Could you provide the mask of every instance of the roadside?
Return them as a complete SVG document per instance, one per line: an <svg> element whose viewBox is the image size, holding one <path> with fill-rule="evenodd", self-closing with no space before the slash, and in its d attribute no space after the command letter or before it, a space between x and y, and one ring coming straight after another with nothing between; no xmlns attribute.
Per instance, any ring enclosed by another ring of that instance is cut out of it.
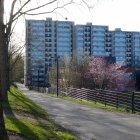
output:
<svg viewBox="0 0 140 140"><path fill-rule="evenodd" d="M135 140L139 140L140 138L140 132L139 134L140 126L140 117L135 115L123 114L118 113L96 108L84 106L82 105L61 99L52 97L49 97L43 94L32 91L27 90L24 85L18 84L19 89L28 97L48 112L55 121L57 123L76 134L78 136L83 140Z"/></svg>
<svg viewBox="0 0 140 140"><path fill-rule="evenodd" d="M33 140L31 139L38 140L78 140L78 138L71 134L63 128L52 121L46 111L44 110L29 99L24 95L16 88L13 85L8 95L8 98L9 102L4 104L3 103L4 110L6 130L7 130L9 137L10 140L29 140L27 139Z"/></svg>

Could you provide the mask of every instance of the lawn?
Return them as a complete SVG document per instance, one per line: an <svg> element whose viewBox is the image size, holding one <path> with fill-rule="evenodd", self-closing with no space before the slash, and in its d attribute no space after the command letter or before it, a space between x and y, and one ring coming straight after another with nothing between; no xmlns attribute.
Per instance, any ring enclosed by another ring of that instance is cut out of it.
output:
<svg viewBox="0 0 140 140"><path fill-rule="evenodd" d="M8 103L4 103L3 106L6 113L5 122L5 124L7 131L13 132L16 134L23 136L28 139L33 140L78 140L80 139L70 133L60 126L54 123L53 120L50 119L48 114L40 107L33 102L20 92L16 87L12 86L10 91L8 94L8 98L9 102Z"/></svg>

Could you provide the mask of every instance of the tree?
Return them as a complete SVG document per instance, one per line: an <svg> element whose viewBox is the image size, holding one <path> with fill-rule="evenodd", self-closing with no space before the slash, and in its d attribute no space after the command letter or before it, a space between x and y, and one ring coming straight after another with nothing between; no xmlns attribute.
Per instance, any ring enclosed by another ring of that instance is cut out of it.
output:
<svg viewBox="0 0 140 140"><path fill-rule="evenodd" d="M60 84L62 85L59 85L65 89L69 89L67 88L72 87L78 88L85 87L87 83L87 82L84 81L88 80L85 75L87 70L87 61L86 57L85 60L81 60L79 61L76 55L71 59L70 57L65 57L62 63L63 63L63 67L61 69L61 66L59 71L61 80Z"/></svg>
<svg viewBox="0 0 140 140"><path fill-rule="evenodd" d="M115 89L120 90L125 87L126 87L127 84L129 79L126 74L126 72L127 68L123 68L121 65L117 64L113 64L107 63L105 59L100 57L93 57L91 58L90 58L88 63L89 63L87 75L88 78L90 79L92 88L107 89Z"/></svg>
<svg viewBox="0 0 140 140"><path fill-rule="evenodd" d="M7 80L6 82L7 78L7 63L8 51L6 45L6 36L5 32L4 17L3 18L4 14L4 0L0 0L0 137L4 140L8 139L7 138L6 132L5 129L3 114L3 110L2 103L1 103L3 99L4 99L8 98L5 96L7 92Z"/></svg>
<svg viewBox="0 0 140 140"><path fill-rule="evenodd" d="M10 89L10 85L14 82L12 81L16 82L19 81L17 82L21 82L21 78L25 77L24 76L24 59L23 54L24 46L26 45L23 45L23 41L19 40L17 40L17 36L19 36L14 33L14 35L12 35L11 42L10 40L8 51L8 58L9 64L8 68L9 74L8 78L9 82L9 87Z"/></svg>
<svg viewBox="0 0 140 140"><path fill-rule="evenodd" d="M21 82L22 78L23 80L24 74L24 61L22 56L17 56L11 60L11 64L12 66L10 72L11 77L10 78L11 84L14 80L14 82Z"/></svg>

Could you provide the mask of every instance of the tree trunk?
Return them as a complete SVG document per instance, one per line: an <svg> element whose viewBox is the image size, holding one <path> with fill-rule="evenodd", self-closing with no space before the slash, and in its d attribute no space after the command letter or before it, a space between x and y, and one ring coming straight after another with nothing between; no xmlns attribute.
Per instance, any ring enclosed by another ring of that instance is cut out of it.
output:
<svg viewBox="0 0 140 140"><path fill-rule="evenodd" d="M9 140L5 127L4 123L3 110L1 103L0 104L0 139L3 140Z"/></svg>
<svg viewBox="0 0 140 140"><path fill-rule="evenodd" d="M0 97L2 101L6 101L7 99L7 89L8 85L7 76L8 73L7 68L7 53L8 55L7 49L6 42L5 27L3 22L4 6L4 0L0 0L0 92L1 96Z"/></svg>
<svg viewBox="0 0 140 140"><path fill-rule="evenodd" d="M7 71L6 67L7 69L7 65L6 61L7 63L6 48L6 43L5 32L5 28L3 20L5 19L3 19L4 11L4 0L0 0L0 139L5 140L7 140L8 139L5 128L3 113L2 101L8 100L7 99Z"/></svg>

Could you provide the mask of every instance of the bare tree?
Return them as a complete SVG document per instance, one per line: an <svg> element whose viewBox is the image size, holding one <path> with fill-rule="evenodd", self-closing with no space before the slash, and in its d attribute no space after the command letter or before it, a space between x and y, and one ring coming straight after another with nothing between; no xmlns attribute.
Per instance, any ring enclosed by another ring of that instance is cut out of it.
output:
<svg viewBox="0 0 140 140"><path fill-rule="evenodd" d="M9 74L8 76L7 74L9 83L8 90L10 89L10 85L11 85L16 78L17 81L17 78L14 77L18 77L16 76L19 75L20 71L22 71L23 74L24 69L24 61L23 52L25 44L24 45L22 41L17 42L17 38L16 40L12 38L9 44L8 53L8 60L9 64L8 69ZM21 70L22 68L23 70ZM23 76L22 77L23 79Z"/></svg>
<svg viewBox="0 0 140 140"><path fill-rule="evenodd" d="M85 82L86 76L85 76L87 69L87 63L86 59L87 61L86 57L85 60L82 60L78 62L77 58L75 55L72 59L68 57L65 58L63 63L63 67L59 69L61 69L63 70L60 70L61 80L61 86L65 89L69 88L70 87L74 87L79 88L84 87L86 83Z"/></svg>

